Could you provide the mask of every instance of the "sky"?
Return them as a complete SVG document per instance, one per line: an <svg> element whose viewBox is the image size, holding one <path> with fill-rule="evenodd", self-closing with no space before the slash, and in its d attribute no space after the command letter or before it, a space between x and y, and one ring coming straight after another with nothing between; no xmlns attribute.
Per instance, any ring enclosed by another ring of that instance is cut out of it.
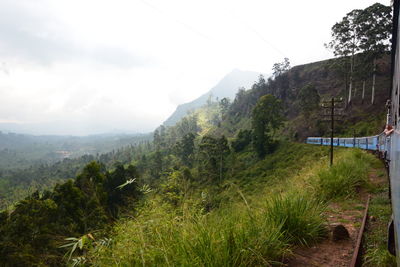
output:
<svg viewBox="0 0 400 267"><path fill-rule="evenodd" d="M164 121L178 105L192 100L211 89L223 76L234 69L271 73L272 65L287 56L293 66L331 58L333 54L323 46L330 41L331 26L353 9L366 7L376 2L389 5L391 1L349 0L323 1L319 0L295 0L277 1L255 0L78 0L0 0L0 130L18 129L23 132L35 134L54 134L83 135L116 132L122 133L151 132Z"/></svg>

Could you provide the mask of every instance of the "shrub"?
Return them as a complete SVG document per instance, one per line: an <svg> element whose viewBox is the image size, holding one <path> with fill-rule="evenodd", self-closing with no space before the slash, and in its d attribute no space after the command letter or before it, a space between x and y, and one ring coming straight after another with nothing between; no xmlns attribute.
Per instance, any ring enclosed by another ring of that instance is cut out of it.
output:
<svg viewBox="0 0 400 267"><path fill-rule="evenodd" d="M252 134L251 130L240 130L235 140L233 141L232 141L231 145L235 152L239 152L242 151L251 143L252 139Z"/></svg>
<svg viewBox="0 0 400 267"><path fill-rule="evenodd" d="M324 217L323 215L324 207L321 202L315 200L302 194L293 194L282 195L280 194L272 196L267 199L265 215L266 221L274 225L279 226L284 237L292 244L308 245L321 239L326 236L326 231Z"/></svg>

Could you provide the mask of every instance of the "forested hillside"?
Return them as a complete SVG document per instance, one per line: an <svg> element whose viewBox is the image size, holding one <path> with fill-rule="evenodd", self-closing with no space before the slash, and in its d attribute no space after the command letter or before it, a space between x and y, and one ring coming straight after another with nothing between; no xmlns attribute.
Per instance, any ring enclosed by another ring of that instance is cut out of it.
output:
<svg viewBox="0 0 400 267"><path fill-rule="evenodd" d="M85 165L92 161L100 161L108 167L113 166L116 162L127 163L141 156L139 152L150 146L151 134L132 137L99 137L100 140L90 138L88 142L79 138L67 137L55 138L54 143L49 142L49 137L45 137L19 136L15 134L3 134L7 137L12 136L12 142L8 140L2 144L12 149L6 148L0 151L0 167L0 209L4 209L19 200L38 190L40 191L51 188L57 183L72 179L82 170ZM107 153L101 153L85 154L79 157L80 152L79 147L84 150L90 148L108 151ZM67 157L61 157L53 150L60 146L62 146L73 154ZM27 143L19 142L22 139L28 139ZM41 142L36 139L46 141ZM36 140L33 143L31 139ZM78 143L82 144L81 148Z"/></svg>
<svg viewBox="0 0 400 267"><path fill-rule="evenodd" d="M24 134L18 134L10 132L6 133L0 132L0 170L20 169L30 167L34 165L45 164L51 164L66 158L72 159L85 155L93 155L105 153L130 145L142 143L151 140L151 135L147 134L116 135L112 134L106 135L96 135L80 137L78 136L47 136L45 135L39 136Z"/></svg>
<svg viewBox="0 0 400 267"><path fill-rule="evenodd" d="M328 126L322 122L320 101L333 97L343 97L344 117L335 134L376 134L384 124L385 103L390 83L388 47L369 60L370 52L365 49L353 54L342 54L334 59L298 66L291 68L288 58L273 66L273 76L265 79L262 75L249 90L240 89L233 101L226 98L208 102L171 126L160 125L154 132L152 141L138 143L108 153L64 160L57 163L1 173L0 194L4 198L0 215L0 266L58 266L62 265L85 266L254 266L284 264L292 255L296 247L313 245L327 237L326 207L335 200L353 199L363 192L373 192L373 187L366 177L371 168L380 162L364 151L337 149L334 167L327 169L327 148L302 144L305 136L328 134ZM31 187L37 190L17 202L24 194L19 192ZM43 189L54 184L53 189Z"/></svg>
<svg viewBox="0 0 400 267"><path fill-rule="evenodd" d="M374 104L371 103L372 93L372 79L370 78L364 81L359 79L355 80L350 104L348 101L348 89L346 85L347 80L337 67L343 59L333 59L294 67L280 74L267 80L263 77L247 91L243 90L239 91L228 111L228 115L221 123L221 129L214 130L232 137L239 129L250 128L249 119L254 106L260 97L267 94L271 94L281 99L287 121L283 131L284 135L291 139L303 141L305 137L314 135L319 136L328 133L329 125L321 123L323 111L319 103L322 99L328 100L332 97L342 97L344 110L343 122L339 123L336 134L353 134L353 128L359 136L378 133L383 130L386 109L385 104L389 94L390 82L390 57L386 53L377 63L377 69L374 99ZM362 53L357 57L362 58Z"/></svg>

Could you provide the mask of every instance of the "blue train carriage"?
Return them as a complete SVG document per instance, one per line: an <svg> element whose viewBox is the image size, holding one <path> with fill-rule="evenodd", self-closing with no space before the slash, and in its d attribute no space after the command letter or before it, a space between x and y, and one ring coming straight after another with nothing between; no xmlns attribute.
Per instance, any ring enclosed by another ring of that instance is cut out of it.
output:
<svg viewBox="0 0 400 267"><path fill-rule="evenodd" d="M346 138L333 138L333 146L340 147L359 148L369 150L377 150L379 151L384 149L386 145L386 140L380 134L375 136L364 137ZM331 138L325 137L308 137L306 141L307 144L323 145L330 146L331 144Z"/></svg>
<svg viewBox="0 0 400 267"><path fill-rule="evenodd" d="M392 83L390 95L390 107L388 117L388 125L392 126L394 130L389 139L387 144L386 154L388 159L390 183L390 190L392 206L392 221L389 226L388 243L389 252L396 254L397 261L397 265L400 266L400 205L400 156L399 113L399 79L400 75L399 50L399 13L400 0L393 0L393 23L392 46L391 58L392 70Z"/></svg>

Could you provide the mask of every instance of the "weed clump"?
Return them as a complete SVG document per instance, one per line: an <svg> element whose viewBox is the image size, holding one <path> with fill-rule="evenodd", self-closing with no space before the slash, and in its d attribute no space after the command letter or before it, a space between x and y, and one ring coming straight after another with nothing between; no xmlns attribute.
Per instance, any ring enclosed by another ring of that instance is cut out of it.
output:
<svg viewBox="0 0 400 267"><path fill-rule="evenodd" d="M324 208L323 204L310 197L304 196L304 194L292 194L294 193L285 195L280 194L271 197L267 200L265 217L267 221L272 224L279 226L283 236L289 243L297 245L309 245L325 237L327 233L323 214Z"/></svg>

